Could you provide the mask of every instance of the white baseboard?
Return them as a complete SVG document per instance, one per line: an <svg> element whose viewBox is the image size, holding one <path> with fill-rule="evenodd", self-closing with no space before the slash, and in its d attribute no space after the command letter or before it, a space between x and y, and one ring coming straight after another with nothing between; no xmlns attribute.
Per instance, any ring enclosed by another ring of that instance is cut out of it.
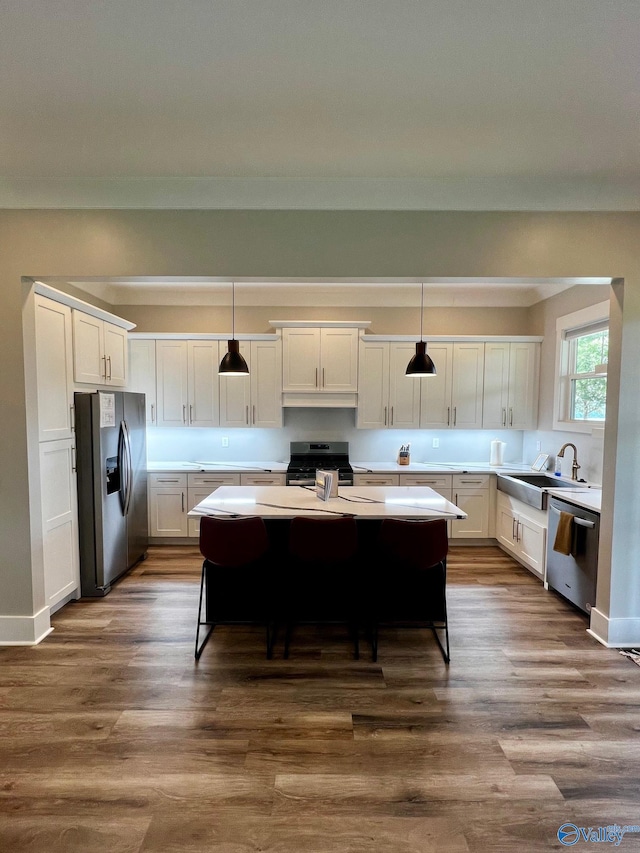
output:
<svg viewBox="0 0 640 853"><path fill-rule="evenodd" d="M594 607L591 611L590 627L587 632L599 642L608 648L640 648L640 618L628 618L612 619L599 611Z"/></svg>
<svg viewBox="0 0 640 853"><path fill-rule="evenodd" d="M35 645L41 642L53 629L50 624L50 612L49 607L44 607L37 613L31 616L0 616L0 646L27 645Z"/></svg>

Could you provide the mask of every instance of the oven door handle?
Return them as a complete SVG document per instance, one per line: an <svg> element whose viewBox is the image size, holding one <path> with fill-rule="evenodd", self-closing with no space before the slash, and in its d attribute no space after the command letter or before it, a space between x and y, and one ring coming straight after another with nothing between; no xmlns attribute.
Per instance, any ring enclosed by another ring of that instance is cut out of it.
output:
<svg viewBox="0 0 640 853"><path fill-rule="evenodd" d="M587 520L573 514L573 522L577 525L589 529L595 528L595 522ZM560 514L560 510L553 506L549 507L555 514Z"/></svg>

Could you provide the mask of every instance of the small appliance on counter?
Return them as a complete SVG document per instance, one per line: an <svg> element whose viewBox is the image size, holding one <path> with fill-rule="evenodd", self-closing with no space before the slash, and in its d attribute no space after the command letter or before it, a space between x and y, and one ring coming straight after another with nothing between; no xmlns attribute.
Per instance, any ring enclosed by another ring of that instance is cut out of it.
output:
<svg viewBox="0 0 640 853"><path fill-rule="evenodd" d="M399 451L397 460L399 465L410 465L410 445L408 444L406 445L402 445Z"/></svg>
<svg viewBox="0 0 640 853"><path fill-rule="evenodd" d="M305 442L295 441L290 443L290 460L287 470L286 485L315 486L317 470L332 470L338 472L338 484L344 486L353 485L353 471L348 458L348 442L337 441L331 442Z"/></svg>

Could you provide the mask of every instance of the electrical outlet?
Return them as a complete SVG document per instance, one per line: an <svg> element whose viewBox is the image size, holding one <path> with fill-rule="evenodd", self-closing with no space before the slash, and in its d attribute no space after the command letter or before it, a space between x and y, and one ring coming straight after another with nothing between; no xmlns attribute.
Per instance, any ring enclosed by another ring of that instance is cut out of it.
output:
<svg viewBox="0 0 640 853"><path fill-rule="evenodd" d="M432 448L439 448L439 438L433 438L432 443Z"/></svg>
<svg viewBox="0 0 640 853"><path fill-rule="evenodd" d="M222 447L228 447L229 445L229 441L228 437L224 436L221 440Z"/></svg>
<svg viewBox="0 0 640 853"><path fill-rule="evenodd" d="M541 441L537 441L536 444L536 449L539 453L541 450Z"/></svg>

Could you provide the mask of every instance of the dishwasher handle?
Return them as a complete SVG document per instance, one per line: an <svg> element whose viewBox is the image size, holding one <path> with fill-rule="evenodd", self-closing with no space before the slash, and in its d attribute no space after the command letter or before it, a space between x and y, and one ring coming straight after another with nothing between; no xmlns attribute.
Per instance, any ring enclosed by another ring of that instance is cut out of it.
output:
<svg viewBox="0 0 640 853"><path fill-rule="evenodd" d="M577 525L589 529L595 528L595 522L573 515L573 522ZM560 514L560 510L553 506L549 507L555 514Z"/></svg>

